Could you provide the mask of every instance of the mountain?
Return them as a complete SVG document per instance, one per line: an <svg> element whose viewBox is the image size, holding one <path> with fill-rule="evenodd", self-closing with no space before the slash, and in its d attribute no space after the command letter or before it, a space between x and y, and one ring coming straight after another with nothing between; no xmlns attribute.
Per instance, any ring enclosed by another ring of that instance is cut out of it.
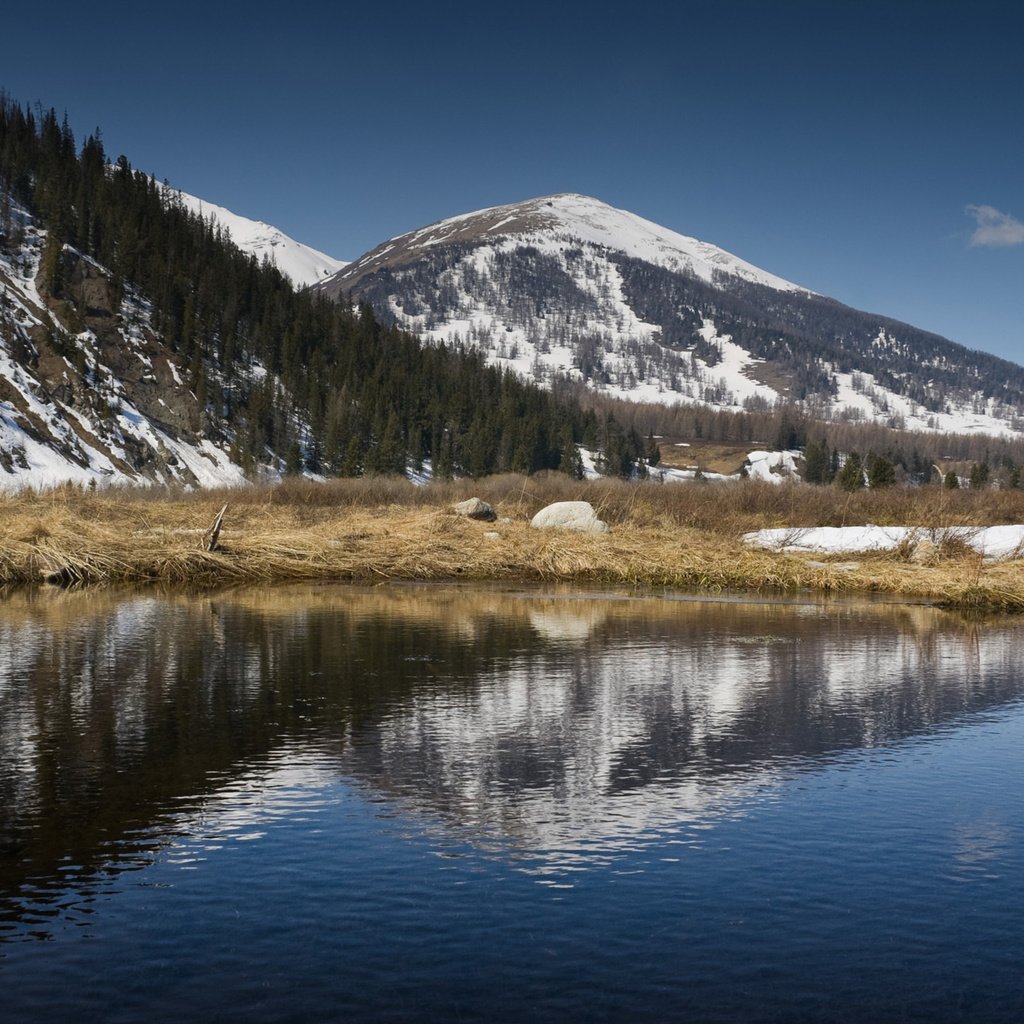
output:
<svg viewBox="0 0 1024 1024"><path fill-rule="evenodd" d="M0 489L70 481L85 484L169 482L201 487L302 471L325 476L420 472L427 467L439 477L560 468L582 473L579 445L604 448L607 471L628 474L641 455L641 438L608 418L601 424L569 396L535 386L485 363L481 355L424 345L410 333L381 324L370 307L355 308L297 287L286 274L323 273L322 258L270 228L184 196L132 167L125 155L110 163L97 134L79 144L53 110L21 108L0 93Z"/></svg>
<svg viewBox="0 0 1024 1024"><path fill-rule="evenodd" d="M331 276L348 265L346 261L338 260L292 239L277 228L262 221L253 221L221 207L177 190L168 189L169 195L181 203L186 210L213 222L228 232L231 242L244 252L252 254L259 260L268 259L298 287L308 286Z"/></svg>
<svg viewBox="0 0 1024 1024"><path fill-rule="evenodd" d="M807 445L807 464L831 467L845 451L883 452L913 480L926 480L936 460L959 460L1018 476L1022 455L984 433L972 438L894 436L866 419L939 428L1015 429L1024 403L1024 369L892 321L857 312L765 272L722 250L579 195L555 196L457 217L392 240L308 289L293 282L330 269L323 258L271 228L160 185L121 156L111 164L97 135L79 145L53 112L19 107L0 94L0 489L71 481L87 484L168 482L200 487L301 471L327 476L430 471L439 477L559 469L579 476L588 449L602 473L640 474L656 448L650 404L625 408L577 398L583 382L599 391L677 405L661 412L673 435L784 449ZM823 438L808 416L843 421ZM747 416L730 416L716 408L750 410Z"/></svg>
<svg viewBox="0 0 1024 1024"><path fill-rule="evenodd" d="M783 402L795 404L815 419L844 422L875 421L899 428L951 432L1024 433L1024 368L883 316L858 311L760 269L719 248L582 195L560 194L463 214L391 239L312 288L322 294L367 302L383 320L413 331L426 340L478 348L489 360L542 383L566 376L607 394L652 403L698 403L725 409L765 410Z"/></svg>

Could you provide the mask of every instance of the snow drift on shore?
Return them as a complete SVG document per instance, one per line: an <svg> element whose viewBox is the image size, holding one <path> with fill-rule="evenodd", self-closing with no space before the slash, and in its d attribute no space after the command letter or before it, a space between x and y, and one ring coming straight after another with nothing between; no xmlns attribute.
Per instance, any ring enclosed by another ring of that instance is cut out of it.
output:
<svg viewBox="0 0 1024 1024"><path fill-rule="evenodd" d="M895 549L902 545L926 541L937 544L956 538L990 560L1024 557L1024 525L1009 525L990 527L953 527L937 528L865 526L766 529L743 535L743 541L749 545L778 551L852 554Z"/></svg>

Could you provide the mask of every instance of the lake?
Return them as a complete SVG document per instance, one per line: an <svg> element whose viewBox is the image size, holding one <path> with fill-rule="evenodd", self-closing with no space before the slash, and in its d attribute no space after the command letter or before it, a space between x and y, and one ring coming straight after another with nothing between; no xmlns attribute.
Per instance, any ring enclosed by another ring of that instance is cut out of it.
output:
<svg viewBox="0 0 1024 1024"><path fill-rule="evenodd" d="M311 586L208 594L17 592L0 599L0 1015L6 1021L668 1021L727 1022L1018 1021L1024 1018L1024 675L1021 619L972 621L923 606L594 594L509 588Z"/></svg>

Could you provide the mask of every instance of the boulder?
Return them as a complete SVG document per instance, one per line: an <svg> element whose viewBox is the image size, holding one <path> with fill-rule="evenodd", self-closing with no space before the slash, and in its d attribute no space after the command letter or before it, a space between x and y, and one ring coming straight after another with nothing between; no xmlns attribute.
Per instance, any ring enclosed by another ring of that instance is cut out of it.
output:
<svg viewBox="0 0 1024 1024"><path fill-rule="evenodd" d="M531 526L538 528L548 528L569 529L586 532L608 532L608 527L606 523L598 519L594 509L590 503L582 501L564 501L553 503L540 510L531 521Z"/></svg>
<svg viewBox="0 0 1024 1024"><path fill-rule="evenodd" d="M491 522L496 520L497 516L492 506L478 498L474 497L455 505L453 511L457 514L475 520Z"/></svg>

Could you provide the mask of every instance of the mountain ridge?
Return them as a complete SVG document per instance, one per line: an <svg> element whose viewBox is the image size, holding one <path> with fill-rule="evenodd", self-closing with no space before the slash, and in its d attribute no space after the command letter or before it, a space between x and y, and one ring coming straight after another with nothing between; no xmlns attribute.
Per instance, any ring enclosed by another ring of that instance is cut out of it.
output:
<svg viewBox="0 0 1024 1024"><path fill-rule="evenodd" d="M252 220L223 207L177 189L167 188L168 194L182 203L185 209L207 220L211 219L229 234L231 242L243 251L251 254L259 260L268 259L298 287L305 287L330 277L346 267L349 261L339 260L294 239L279 229L261 220Z"/></svg>
<svg viewBox="0 0 1024 1024"><path fill-rule="evenodd" d="M567 192L543 196L452 216L387 240L338 271L318 287L328 294L333 293L330 280L343 278L347 281L389 262L387 254L404 242L408 248L421 249L453 242L542 233L564 234L592 244L608 246L628 237L626 253L675 270L688 269L703 280L711 281L715 273L724 273L787 291L810 291L765 271L711 243L678 233L632 213L578 193Z"/></svg>

